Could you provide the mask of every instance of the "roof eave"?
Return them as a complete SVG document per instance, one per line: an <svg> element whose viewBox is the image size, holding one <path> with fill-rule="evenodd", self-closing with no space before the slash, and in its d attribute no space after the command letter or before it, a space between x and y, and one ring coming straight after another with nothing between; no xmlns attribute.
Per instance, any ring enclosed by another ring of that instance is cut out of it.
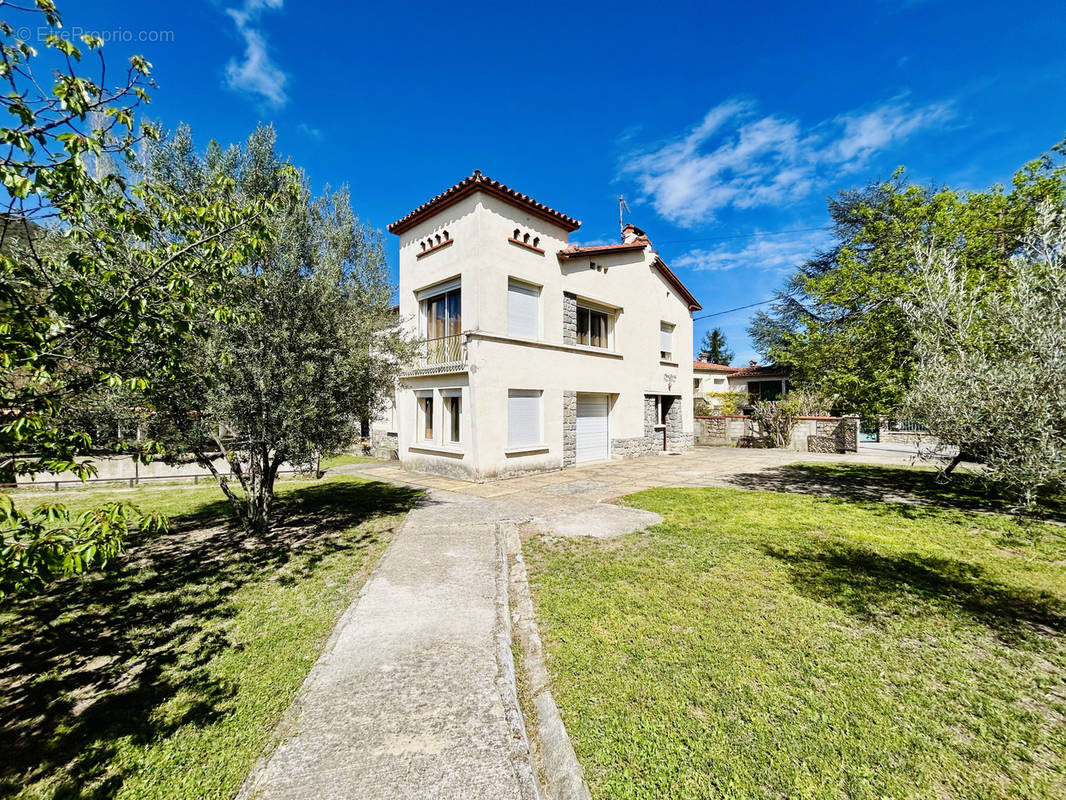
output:
<svg viewBox="0 0 1066 800"><path fill-rule="evenodd" d="M557 255L560 260L566 260L599 255L610 255L640 251L647 247L647 243L641 243L622 246L610 246L579 248L571 250L562 250L558 251Z"/></svg>
<svg viewBox="0 0 1066 800"><path fill-rule="evenodd" d="M698 301L670 268L665 263L661 258L657 256L652 264L663 276L669 284L673 286L687 303L690 311L697 311L702 310L702 306Z"/></svg>
<svg viewBox="0 0 1066 800"><path fill-rule="evenodd" d="M512 206L555 225L569 233L578 229L582 225L580 221L512 196L505 191L487 181L469 177L462 181L403 217L388 225L387 230L394 234L401 234L410 229L425 219L432 216L479 191L487 193Z"/></svg>

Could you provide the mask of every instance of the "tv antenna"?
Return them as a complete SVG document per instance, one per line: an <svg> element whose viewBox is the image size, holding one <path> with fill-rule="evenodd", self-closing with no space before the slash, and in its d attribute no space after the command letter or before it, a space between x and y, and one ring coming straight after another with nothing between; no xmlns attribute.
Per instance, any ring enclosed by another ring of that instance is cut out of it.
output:
<svg viewBox="0 0 1066 800"><path fill-rule="evenodd" d="M623 195L619 195L618 199L619 209L619 220L620 236L624 238L623 232L624 226L623 213L631 213L631 212L625 200Z"/></svg>

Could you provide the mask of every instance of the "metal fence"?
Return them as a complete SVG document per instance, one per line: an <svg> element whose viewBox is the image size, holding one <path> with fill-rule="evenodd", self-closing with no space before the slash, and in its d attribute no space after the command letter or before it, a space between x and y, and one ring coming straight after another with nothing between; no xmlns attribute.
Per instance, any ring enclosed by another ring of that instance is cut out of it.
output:
<svg viewBox="0 0 1066 800"><path fill-rule="evenodd" d="M928 429L920 423L910 420L885 420L883 425L887 430L895 432L914 433L927 433Z"/></svg>

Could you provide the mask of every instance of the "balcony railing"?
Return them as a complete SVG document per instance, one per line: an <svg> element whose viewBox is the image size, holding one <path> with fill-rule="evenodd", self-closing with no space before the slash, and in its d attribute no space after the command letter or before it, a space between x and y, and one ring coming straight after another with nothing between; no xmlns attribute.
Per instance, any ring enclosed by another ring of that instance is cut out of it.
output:
<svg viewBox="0 0 1066 800"><path fill-rule="evenodd" d="M419 342L412 366L413 371L431 370L437 367L465 362L465 353L464 336L459 334L450 336L430 339Z"/></svg>

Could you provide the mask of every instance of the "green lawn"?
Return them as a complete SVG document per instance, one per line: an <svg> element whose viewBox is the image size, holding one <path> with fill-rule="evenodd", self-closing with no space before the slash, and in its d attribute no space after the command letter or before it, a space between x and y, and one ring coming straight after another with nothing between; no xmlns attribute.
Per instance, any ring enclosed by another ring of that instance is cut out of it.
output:
<svg viewBox="0 0 1066 800"><path fill-rule="evenodd" d="M653 490L630 496L626 502L664 515L664 525L617 541L529 540L524 547L557 700L595 798L1063 798L1066 789L1066 529L1048 522L1028 523L978 509L990 504L964 483L946 494L952 506L878 502L882 492L928 499L935 493L932 474L880 468L803 467L778 471L779 485L836 487L838 497L724 489Z"/></svg>
<svg viewBox="0 0 1066 800"><path fill-rule="evenodd" d="M377 459L349 454L341 454L322 459L319 466L323 470L333 467L375 462Z"/></svg>
<svg viewBox="0 0 1066 800"><path fill-rule="evenodd" d="M172 487L124 491L114 495L175 516L172 532L134 544L107 572L57 583L43 596L21 602L0 612L0 796L26 798L232 798L317 657L339 613L351 602L402 516L418 496L410 490L341 477L315 482L285 481L279 488L285 522L270 541L251 540L225 524L226 508L216 487ZM107 498L103 491L51 495L79 507Z"/></svg>

